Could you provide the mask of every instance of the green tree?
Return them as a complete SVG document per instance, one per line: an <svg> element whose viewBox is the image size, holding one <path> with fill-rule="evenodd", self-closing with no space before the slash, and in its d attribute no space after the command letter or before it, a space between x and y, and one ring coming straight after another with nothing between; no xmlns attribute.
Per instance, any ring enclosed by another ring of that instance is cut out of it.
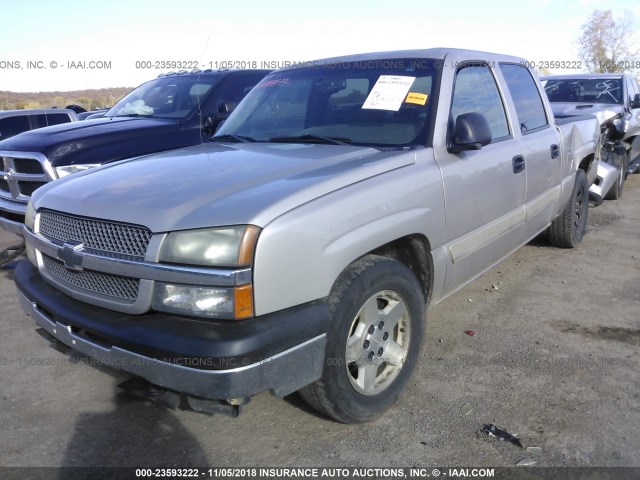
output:
<svg viewBox="0 0 640 480"><path fill-rule="evenodd" d="M578 41L579 55L590 73L605 73L622 72L629 70L630 64L640 55L640 50L633 50L630 46L634 32L632 15L627 11L624 17L616 20L613 15L611 10L595 10L586 24L582 25L582 34Z"/></svg>
<svg viewBox="0 0 640 480"><path fill-rule="evenodd" d="M62 108L67 105L66 101L64 97L59 95L54 97L51 103L52 105L50 106L56 106L60 108Z"/></svg>

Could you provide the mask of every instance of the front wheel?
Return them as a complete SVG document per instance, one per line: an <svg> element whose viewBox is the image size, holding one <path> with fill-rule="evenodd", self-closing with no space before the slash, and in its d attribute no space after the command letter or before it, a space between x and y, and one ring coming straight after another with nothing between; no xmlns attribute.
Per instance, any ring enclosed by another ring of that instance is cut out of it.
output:
<svg viewBox="0 0 640 480"><path fill-rule="evenodd" d="M573 248L581 241L586 227L588 215L588 189L585 171L578 170L576 174L573 190L568 202L564 210L552 223L547 230L547 235L551 244L559 247L568 248Z"/></svg>
<svg viewBox="0 0 640 480"><path fill-rule="evenodd" d="M323 374L319 380L300 391L301 396L313 408L339 421L346 423L358 423L370 420L390 407L398 398L405 386L419 357L425 329L425 304L422 289L412 271L402 263L385 257L367 255L349 266L336 282L329 297L330 307L330 321Z"/></svg>

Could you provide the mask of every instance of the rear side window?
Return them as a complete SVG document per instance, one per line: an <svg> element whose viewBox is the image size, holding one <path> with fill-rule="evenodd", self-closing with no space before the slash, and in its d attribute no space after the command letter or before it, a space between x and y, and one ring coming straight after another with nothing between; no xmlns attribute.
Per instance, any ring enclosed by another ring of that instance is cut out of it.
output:
<svg viewBox="0 0 640 480"><path fill-rule="evenodd" d="M510 136L504 106L493 75L486 64L469 64L460 68L456 75L451 111L453 121L459 116L466 113L475 112L484 115L488 122L492 133L492 141Z"/></svg>
<svg viewBox="0 0 640 480"><path fill-rule="evenodd" d="M27 115L19 115L0 119L0 140L3 140L23 132L30 130L30 126L29 119Z"/></svg>
<svg viewBox="0 0 640 480"><path fill-rule="evenodd" d="M543 103L535 82L528 69L522 66L513 64L500 64L500 68L504 77L512 97L518 118L519 125L522 133L526 134L544 127L548 125Z"/></svg>
<svg viewBox="0 0 640 480"><path fill-rule="evenodd" d="M54 114L40 114L36 115L37 123L39 127L42 127L67 123L71 121L69 115L62 113L58 113Z"/></svg>

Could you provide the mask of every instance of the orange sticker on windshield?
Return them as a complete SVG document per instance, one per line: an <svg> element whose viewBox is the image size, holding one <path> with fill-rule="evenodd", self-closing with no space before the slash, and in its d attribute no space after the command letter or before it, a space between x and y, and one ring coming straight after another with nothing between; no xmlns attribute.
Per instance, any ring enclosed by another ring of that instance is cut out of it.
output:
<svg viewBox="0 0 640 480"><path fill-rule="evenodd" d="M425 105L429 96L426 94L411 92L409 92L405 100L405 103L409 103L421 105Z"/></svg>

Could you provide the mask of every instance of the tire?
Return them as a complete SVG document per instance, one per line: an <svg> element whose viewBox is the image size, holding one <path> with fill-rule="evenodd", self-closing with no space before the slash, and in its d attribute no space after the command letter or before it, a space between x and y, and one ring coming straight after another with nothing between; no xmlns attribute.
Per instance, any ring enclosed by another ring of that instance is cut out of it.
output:
<svg viewBox="0 0 640 480"><path fill-rule="evenodd" d="M336 282L329 297L330 320L322 378L298 392L312 408L342 423L362 423L373 419L394 404L405 387L420 355L425 329L425 303L423 291L412 271L401 262L381 256L367 255L355 262L342 273Z"/></svg>
<svg viewBox="0 0 640 480"><path fill-rule="evenodd" d="M574 248L581 241L585 231L588 217L588 212L589 194L587 184L586 175L583 170L577 170L576 177L572 193L566 206L563 211L552 223L547 230L547 235L549 240L552 245L564 248Z"/></svg>

